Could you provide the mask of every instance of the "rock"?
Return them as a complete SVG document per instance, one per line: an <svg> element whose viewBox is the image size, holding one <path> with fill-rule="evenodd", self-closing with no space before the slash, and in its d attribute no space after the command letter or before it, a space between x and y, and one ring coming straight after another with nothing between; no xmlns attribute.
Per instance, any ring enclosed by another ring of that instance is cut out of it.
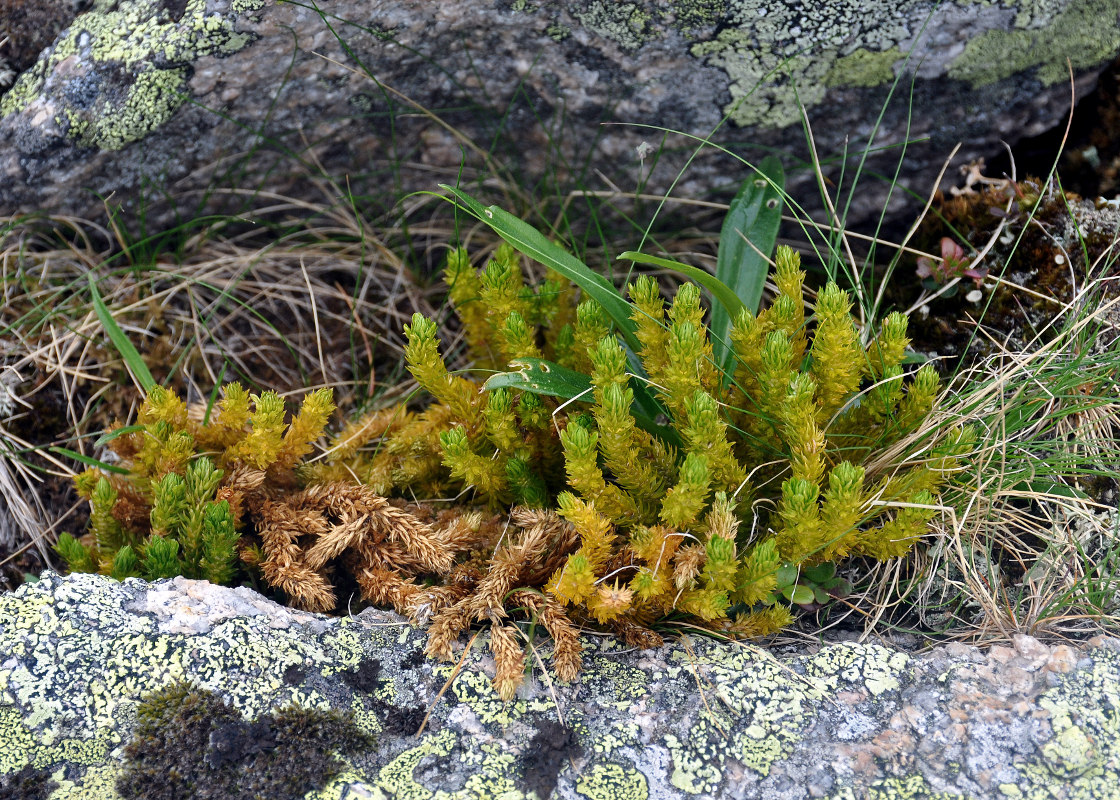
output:
<svg viewBox="0 0 1120 800"><path fill-rule="evenodd" d="M157 765L165 765L161 797L236 796L273 778L270 770L306 770L307 798L694 798L1020 797L1106 797L1120 782L1120 739L1117 735L1120 641L1102 638L1081 650L1020 641L1018 648L1080 666L1065 674L1015 668L1018 687L1007 689L1000 662L959 644L916 655L876 644L830 643L813 654L776 658L764 648L689 636L650 651L630 651L611 638L585 637L585 670L573 685L551 685L537 664L516 699L504 704L489 686L490 659L477 642L458 669L423 656L425 636L392 614L368 610L344 620L290 610L252 593L179 578L151 584L84 575L63 577L47 572L40 581L0 597L0 796L105 798L141 796ZM175 793L171 765L181 775L209 775L227 794ZM537 656L548 659L548 644L537 642Z"/></svg>
<svg viewBox="0 0 1120 800"><path fill-rule="evenodd" d="M406 191L454 181L464 157L463 181L473 185L495 169L541 195L581 183L591 189L609 188L585 163L624 190L666 191L697 142L670 134L658 159L664 129L713 138L753 160L772 149L806 158L799 103L807 107L821 157L861 153L897 78L896 96L883 115L874 145L883 148L910 139L900 177L902 185L925 196L954 144L964 142L958 163L1057 125L1069 109L1068 57L1073 65L1079 97L1090 90L1101 67L1120 50L1120 0L1023 0L934 2L930 0L835 0L809 5L781 0L684 0L432 3L425 0L332 3L327 15L308 4L250 0L93 0L0 98L0 216L37 210L98 217L107 198L143 216L148 229L166 227L178 218L250 205L256 188L328 203L343 202L343 188L383 203ZM691 164L673 194L694 199L736 187L747 174L742 164L711 151ZM886 187L868 180L855 195L848 219L857 223L876 219L886 199ZM816 195L812 170L800 169L789 179L795 195L812 204ZM43 31L13 28L9 50L25 53ZM890 174L900 151L889 147L866 166ZM319 164L336 183L326 198L312 180ZM48 0L1 0L16 7L63 7ZM907 204L903 191L894 191L893 202Z"/></svg>

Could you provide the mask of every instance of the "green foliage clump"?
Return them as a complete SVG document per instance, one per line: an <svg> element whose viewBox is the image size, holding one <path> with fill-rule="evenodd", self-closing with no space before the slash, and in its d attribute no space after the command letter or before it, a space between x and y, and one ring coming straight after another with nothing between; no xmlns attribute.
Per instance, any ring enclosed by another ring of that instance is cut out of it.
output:
<svg viewBox="0 0 1120 800"><path fill-rule="evenodd" d="M174 683L144 698L138 708L138 723L132 740L124 747L125 765L115 787L125 800L186 800L239 797L296 800L325 785L344 768L338 753L350 753L371 747L375 741L344 714L290 706L249 721L214 693L186 683Z"/></svg>
<svg viewBox="0 0 1120 800"><path fill-rule="evenodd" d="M425 480L447 492L466 486L491 503L552 504L577 530L580 544L543 588L578 618L612 626L635 641L650 641L652 621L678 613L731 633L754 635L773 631L791 621L790 604L811 604L842 585L834 564L853 555L884 560L906 554L937 512L939 495L974 436L969 430L923 431L941 386L928 364L908 377L902 365L907 344L905 316L891 313L876 332L862 337L852 316L850 295L831 282L819 292L814 313L806 318L799 257L789 248L778 248L774 302L757 314L742 308L731 324L732 372L716 366L698 286L685 282L667 305L654 280L641 276L627 288L638 352L629 352L600 306L588 300L581 303L553 276L537 290L531 289L507 248L477 275L461 250L449 257L447 276L475 363L514 370L491 378L484 385L448 371L438 351L434 324L417 315L406 329L408 368L437 404L393 429L376 455L363 462L347 450L347 469L384 480L384 490L408 484L403 455L424 453ZM541 310L545 292L565 304L552 310L554 326Z"/></svg>
<svg viewBox="0 0 1120 800"><path fill-rule="evenodd" d="M334 409L328 391L310 394L289 424L277 395L250 396L236 384L200 423L170 391L152 388L134 429L125 429L113 444L129 472L123 477L86 473L77 483L91 504L90 532L80 541L64 536L57 547L74 570L153 578L179 574L231 583L248 567L299 608L328 612L338 605L338 580L353 580L365 602L388 605L429 627L429 654L451 658L453 643L472 623L520 614L554 637L553 669L565 681L578 673L580 647L574 624L605 625L631 644L648 647L661 641L654 624L670 617L739 637L769 634L790 623L796 606L812 608L847 590L836 565L852 557L882 560L906 555L938 511L941 494L975 436L969 428L940 429L928 422L941 388L930 365L906 374L907 318L891 313L876 330L857 328L849 295L832 282L821 288L807 317L799 258L790 248L777 249L774 300L757 314L712 276L698 277L728 312L726 341L714 348L699 287L685 282L667 302L654 279L639 276L628 288L628 300L603 280L546 252L548 260L581 285L582 300L567 278L550 271L534 286L513 247L502 246L479 272L461 249L449 255L446 277L474 368L487 377L485 383L447 369L433 322L417 314L405 328L407 369L434 402L419 412L400 407L376 410L345 425L322 458L301 464ZM490 628L498 692L512 698L525 667L515 628L500 622ZM515 507L504 521L457 509L415 508L384 496L451 497L469 492L496 511ZM533 251L560 250L542 238Z"/></svg>
<svg viewBox="0 0 1120 800"><path fill-rule="evenodd" d="M402 490L419 497L443 496L451 487L473 487L479 496L494 506L544 507L564 484L563 459L556 443L553 416L557 402L537 394L499 389L483 393L476 381L450 373L441 357L435 323L418 314L405 327L407 368L419 384L436 402L418 415L400 408L377 411L348 425L332 442L329 459L308 469L307 478L319 482L357 478L382 495ZM573 289L556 275L550 275L537 287L527 287L517 252L507 245L500 247L482 271L476 274L463 250L449 255L446 274L451 300L465 325L464 334L477 369L491 371L525 358L547 358L563 363L577 360L575 342L601 327L599 316L575 307ZM361 449L373 440L381 440L372 457Z"/></svg>
<svg viewBox="0 0 1120 800"><path fill-rule="evenodd" d="M140 409L137 426L120 430L111 444L127 471L122 476L89 469L74 479L79 493L90 502L90 531L79 539L65 532L56 546L72 571L102 573L118 579L137 576L152 580L180 575L228 585L239 575L243 562L255 563L257 550L246 534L246 511L266 494L297 486L295 468L321 435L334 409L331 390L325 389L308 394L295 417L286 423L283 399L271 391L252 396L237 383L226 385L224 397L199 421L178 397L163 387L153 386Z"/></svg>

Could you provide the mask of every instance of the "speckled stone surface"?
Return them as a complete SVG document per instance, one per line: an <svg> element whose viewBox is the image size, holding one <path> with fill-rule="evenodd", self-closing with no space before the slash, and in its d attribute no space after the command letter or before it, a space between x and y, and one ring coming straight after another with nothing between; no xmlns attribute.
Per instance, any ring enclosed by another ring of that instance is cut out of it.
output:
<svg viewBox="0 0 1120 800"><path fill-rule="evenodd" d="M309 798L565 798L569 800L646 800L652 798L1113 798L1120 794L1120 643L1108 639L1051 648L1025 635L985 653L956 643L918 655L875 644L839 643L777 657L762 649L688 636L651 651L626 651L610 638L586 639L585 671L573 685L553 685L535 668L516 700L504 704L491 690L487 676L493 665L477 641L446 690L453 667L422 657L423 635L390 614L370 611L340 620L285 609L245 589L227 589L182 579L155 584L46 573L41 581L0 597L0 786L26 765L52 780L50 798L114 798L125 746L133 734L140 697L183 678L220 694L248 718L288 704L353 711L355 722L379 736L376 747L350 756L342 773ZM537 653L547 662L547 643Z"/></svg>
<svg viewBox="0 0 1120 800"><path fill-rule="evenodd" d="M453 181L464 157L467 183L491 167L455 134L460 133L529 186L546 174L568 182L588 164L624 191L663 191L676 179L696 140L670 136L660 160L639 157L641 142L660 143L663 128L730 143L735 151L755 160L772 149L806 158L799 106L807 108L822 158L860 150L876 123L887 154L867 166L891 175L898 152L888 146L911 140L899 181L925 196L954 143L963 142L961 160L998 153L999 143L1051 129L1068 110L1067 58L1075 69L1079 97L1090 90L1100 69L1120 51L1120 0L831 0L809 3L786 0L582 0L435 2L428 0L345 0L324 5L263 0L94 0L19 77L7 74L0 89L0 134L0 215L43 209L87 217L102 213L102 196L137 207L146 193L146 225L159 228L174 219L164 194L176 196L180 215L203 213L232 198L207 187L263 188L325 200L306 178L309 147L330 176L357 194L384 197L387 189L432 189L439 180ZM674 193L694 199L737 185L745 176L741 165L712 151L693 163ZM872 180L854 197L850 220L873 219L886 200ZM811 203L816 197L811 170L790 177L796 194ZM592 189L610 188L589 172L582 179ZM897 77L897 100L879 114ZM33 34L11 28L13 47Z"/></svg>

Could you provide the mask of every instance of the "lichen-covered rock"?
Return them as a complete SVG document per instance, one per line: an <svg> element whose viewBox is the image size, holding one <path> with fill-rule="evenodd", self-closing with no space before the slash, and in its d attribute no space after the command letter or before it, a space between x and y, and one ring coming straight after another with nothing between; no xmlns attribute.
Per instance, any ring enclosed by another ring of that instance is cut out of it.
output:
<svg viewBox="0 0 1120 800"><path fill-rule="evenodd" d="M335 2L321 15L312 4L251 0L94 0L0 99L0 215L40 210L89 215L98 213L104 196L144 212L149 228L168 225L173 204L184 214L213 209L230 196L203 189L267 189L320 198L305 177L313 159L350 191L378 197L454 179L463 157L468 181L498 164L529 186L548 174L572 182L588 162L624 190L668 188L696 141L670 135L656 169L639 144L662 142L662 128L715 138L754 159L771 147L806 157L800 107L807 108L821 156L861 150L897 77L899 94L883 116L877 146L926 139L908 147L901 182L925 193L953 144L963 140L962 158L992 153L1000 142L1047 130L1068 109L1067 57L1085 93L1101 67L1120 50L1120 0L833 0L810 4L778 0L672 0L547 2L391 0ZM693 164L677 193L695 197L741 182L743 166L713 153ZM859 191L851 216L867 219L884 201L881 188ZM792 181L809 198L812 172L802 171ZM890 174L893 148L870 164ZM33 33L12 27L13 50Z"/></svg>
<svg viewBox="0 0 1120 800"><path fill-rule="evenodd" d="M514 701L503 703L490 688L485 648L473 645L458 667L424 658L424 636L391 614L369 611L341 620L286 609L251 592L182 579L152 584L46 573L40 581L0 597L0 795L77 799L140 797L136 756L182 761L175 774L205 775L200 759L231 781L231 764L251 771L267 768L269 753L297 746L284 737L325 736L330 726L349 725L366 732L337 754L341 771L309 791L308 798L564 798L568 800L674 798L1099 798L1115 796L1120 776L1120 642L1097 639L1080 652L1066 645L1051 648L1025 635L986 654L957 643L919 655L877 644L839 643L776 657L761 648L689 636L652 651L627 650L610 638L586 639L585 671L573 685L547 685L546 672L536 668ZM307 712L344 712L328 725L291 719L327 719ZM153 720L174 720L162 739L154 734ZM549 658L548 644L537 642L538 658Z"/></svg>

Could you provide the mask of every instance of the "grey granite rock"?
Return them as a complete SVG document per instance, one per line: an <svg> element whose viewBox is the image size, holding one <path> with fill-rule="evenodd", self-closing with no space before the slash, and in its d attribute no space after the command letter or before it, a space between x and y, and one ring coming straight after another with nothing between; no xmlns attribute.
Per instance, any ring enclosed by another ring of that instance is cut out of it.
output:
<svg viewBox="0 0 1120 800"><path fill-rule="evenodd" d="M585 671L573 685L553 685L537 666L513 702L503 703L489 687L491 661L477 641L459 669L423 657L424 636L391 614L371 611L341 620L286 609L245 589L228 589L183 579L154 583L46 573L39 582L0 597L0 787L39 780L43 798L113 798L141 701L158 689L185 680L225 698L246 720L239 732L262 730L261 715L284 706L347 711L358 726L377 735L377 744L346 755L343 773L307 796L317 798L686 798L1115 798L1120 777L1120 642L1104 639L1052 648L1025 635L987 652L953 643L918 654L879 644L837 643L774 655L765 649L689 636L650 651L623 650L613 638L585 638ZM183 763L205 758L226 739L214 733L204 750L182 751ZM243 757L284 744L270 740L232 750ZM164 746L173 750L182 731L168 731ZM548 644L537 642L536 654L547 664Z"/></svg>
<svg viewBox="0 0 1120 800"><path fill-rule="evenodd" d="M799 103L808 109L822 157L863 148L897 76L898 92L882 118L877 147L911 140L900 179L924 196L953 145L963 141L962 160L999 151L1000 143L1053 128L1068 110L1067 57L1076 72L1079 97L1091 88L1101 67L1120 51L1120 0L831 0L809 4L787 0L674 0L545 2L392 0L343 0L326 5L265 0L94 0L0 99L0 215L39 210L98 216L104 197L144 213L149 228L166 227L176 216L238 207L226 190L262 188L322 201L306 176L320 165L343 187L376 199L454 179L463 156L467 182L501 164L531 189L546 179L604 189L595 169L624 191L664 191L676 177L696 141L669 135L661 160L639 157L640 144L660 145L664 128L702 137L721 127L714 138L753 160L771 148L805 158ZM673 193L695 199L738 184L746 174L736 161L710 152L693 163ZM885 201L885 188L868 184L854 198L852 221L872 220ZM794 193L809 202L816 196L810 170L792 175ZM868 165L889 175L899 150L891 148ZM10 38L32 36L13 27ZM479 145L474 151L456 133Z"/></svg>

